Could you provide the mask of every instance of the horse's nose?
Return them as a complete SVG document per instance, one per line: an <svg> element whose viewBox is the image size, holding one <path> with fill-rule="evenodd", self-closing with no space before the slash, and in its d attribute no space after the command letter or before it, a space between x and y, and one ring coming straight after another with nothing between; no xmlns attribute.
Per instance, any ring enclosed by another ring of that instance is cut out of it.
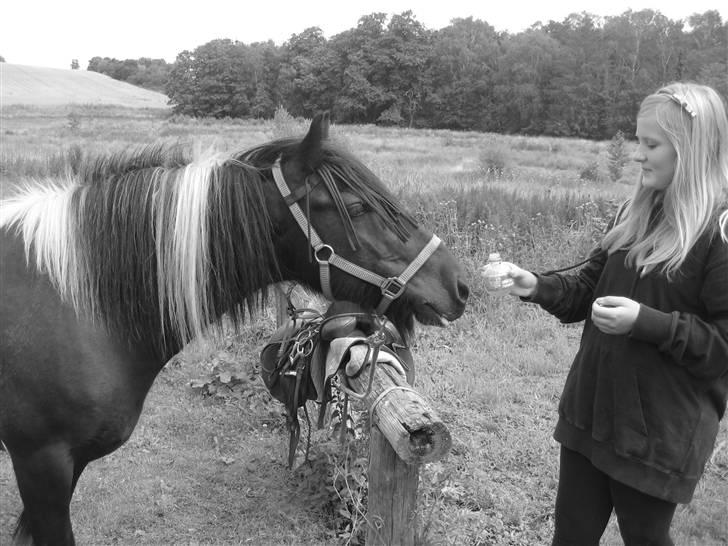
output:
<svg viewBox="0 0 728 546"><path fill-rule="evenodd" d="M469 288L467 284L460 280L458 280L457 285L457 290L458 296L462 304L465 304L469 296Z"/></svg>

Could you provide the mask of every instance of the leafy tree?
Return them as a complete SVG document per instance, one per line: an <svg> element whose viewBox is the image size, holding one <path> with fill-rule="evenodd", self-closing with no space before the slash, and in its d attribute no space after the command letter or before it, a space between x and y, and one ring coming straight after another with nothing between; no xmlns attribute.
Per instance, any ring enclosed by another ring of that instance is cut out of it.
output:
<svg viewBox="0 0 728 546"><path fill-rule="evenodd" d="M379 116L393 101L393 97L387 88L383 78L386 74L387 52L380 49L379 45L385 32L386 15L382 13L373 13L360 18L356 28L344 32L332 38L332 46L341 67L339 92L335 98L334 109L337 118L345 122L362 123L373 123Z"/></svg>
<svg viewBox="0 0 728 546"><path fill-rule="evenodd" d="M74 70L78 70L80 65L78 59L72 59L71 64L71 69Z"/></svg>
<svg viewBox="0 0 728 546"><path fill-rule="evenodd" d="M157 91L163 92L172 66L168 65L164 59L139 58L136 62L136 68L129 76L126 81L132 84Z"/></svg>
<svg viewBox="0 0 728 546"><path fill-rule="evenodd" d="M283 100L292 115L311 117L319 110L330 110L333 106L337 80L337 59L335 53L329 48L320 28L312 26L299 34L293 35L285 45L278 80Z"/></svg>
<svg viewBox="0 0 728 546"><path fill-rule="evenodd" d="M178 54L165 87L165 92L169 98L169 102L173 107L175 113L194 116L201 116L206 114L197 106L197 99L200 92L197 84L195 70L195 59L192 52L185 50Z"/></svg>
<svg viewBox="0 0 728 546"><path fill-rule="evenodd" d="M249 51L252 64L254 68L254 83L255 91L251 103L251 115L257 118L269 118L273 116L281 100L278 90L278 81L282 56L282 51L271 41L252 44Z"/></svg>
<svg viewBox="0 0 728 546"><path fill-rule="evenodd" d="M693 14L687 21L692 30L687 37L684 58L684 66L687 78L713 86L724 98L728 98L728 45L728 20L723 24L718 10L711 10L701 14Z"/></svg>
<svg viewBox="0 0 728 546"><path fill-rule="evenodd" d="M379 48L388 52L387 76L386 85L395 98L388 108L398 110L406 117L408 126L412 128L416 116L421 108L426 92L428 80L427 68L430 58L432 33L424 28L422 24L416 20L411 10L398 15L393 15L388 25L387 30L379 44Z"/></svg>
<svg viewBox="0 0 728 546"><path fill-rule="evenodd" d="M434 33L428 67L428 91L424 103L425 114L429 119L430 125L455 129L498 130L499 126L493 113L495 76L503 56L500 37L492 26L485 22L471 18L455 19L450 25Z"/></svg>
<svg viewBox="0 0 728 546"><path fill-rule="evenodd" d="M197 48L192 53L185 51L178 56L165 89L175 112L194 116L229 117L242 117L250 115L250 103L255 95L254 70L249 54L249 48L243 44L225 39L212 41Z"/></svg>
<svg viewBox="0 0 728 546"><path fill-rule="evenodd" d="M547 118L550 110L564 99L556 92L554 82L564 79L563 63L568 62L568 54L558 41L542 30L535 28L503 40L503 51L499 69L494 77L495 81L493 107L496 111L500 125L498 129L507 132L521 132L533 134L542 134L548 132L556 134L563 130L566 114L558 115L555 120Z"/></svg>
<svg viewBox="0 0 728 546"><path fill-rule="evenodd" d="M373 13L360 18L357 27L333 37L329 46L333 53L336 64L331 76L337 80L334 108L337 119L350 122L371 123L380 120L384 123L405 122L411 127L427 93L427 65L430 59L430 33L408 11L392 17L388 24L386 13Z"/></svg>
<svg viewBox="0 0 728 546"><path fill-rule="evenodd" d="M551 37L558 41L563 54L558 58L557 75L551 82L549 94L546 132L586 138L600 138L605 132L608 101L603 89L604 67L607 61L603 45L602 20L587 13L570 14L562 23L551 22L544 28Z"/></svg>

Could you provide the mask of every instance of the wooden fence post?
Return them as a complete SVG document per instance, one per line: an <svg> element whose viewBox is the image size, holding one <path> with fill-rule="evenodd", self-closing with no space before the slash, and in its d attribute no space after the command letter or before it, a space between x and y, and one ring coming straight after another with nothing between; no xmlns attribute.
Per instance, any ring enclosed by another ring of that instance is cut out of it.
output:
<svg viewBox="0 0 728 546"><path fill-rule="evenodd" d="M414 546L416 529L419 525L416 506L419 477L419 465L405 463L394 450L387 439L377 426L371 426L368 480L368 505L366 546Z"/></svg>
<svg viewBox="0 0 728 546"><path fill-rule="evenodd" d="M347 365L346 377L339 376L354 391L363 396L358 402L370 412L371 418L368 482L367 546L414 546L416 534L419 524L416 507L420 464L441 459L449 450L452 443L450 432L426 399L410 386L403 375L399 373L384 359L377 364L370 382L371 364L366 363L363 371L358 363L368 356L364 346L349 348L350 362L357 363L349 369Z"/></svg>

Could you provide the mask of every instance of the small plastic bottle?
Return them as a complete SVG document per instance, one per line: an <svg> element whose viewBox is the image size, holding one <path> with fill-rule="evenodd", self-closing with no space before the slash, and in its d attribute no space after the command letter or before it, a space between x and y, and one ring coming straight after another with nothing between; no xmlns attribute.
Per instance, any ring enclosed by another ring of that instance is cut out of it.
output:
<svg viewBox="0 0 728 546"><path fill-rule="evenodd" d="M486 265L483 267L482 274L485 280L486 289L489 293L496 294L505 294L513 284L513 280L508 275L510 268L501 261L501 257L498 252L490 253Z"/></svg>

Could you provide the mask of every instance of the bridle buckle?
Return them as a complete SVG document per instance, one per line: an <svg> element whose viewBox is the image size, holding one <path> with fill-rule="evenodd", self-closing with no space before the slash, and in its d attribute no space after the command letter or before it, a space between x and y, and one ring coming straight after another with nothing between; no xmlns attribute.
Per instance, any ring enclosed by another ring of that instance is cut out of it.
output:
<svg viewBox="0 0 728 546"><path fill-rule="evenodd" d="M406 287L406 283L402 282L398 277L389 277L384 282L381 287L381 292L383 296L393 300L400 296Z"/></svg>

